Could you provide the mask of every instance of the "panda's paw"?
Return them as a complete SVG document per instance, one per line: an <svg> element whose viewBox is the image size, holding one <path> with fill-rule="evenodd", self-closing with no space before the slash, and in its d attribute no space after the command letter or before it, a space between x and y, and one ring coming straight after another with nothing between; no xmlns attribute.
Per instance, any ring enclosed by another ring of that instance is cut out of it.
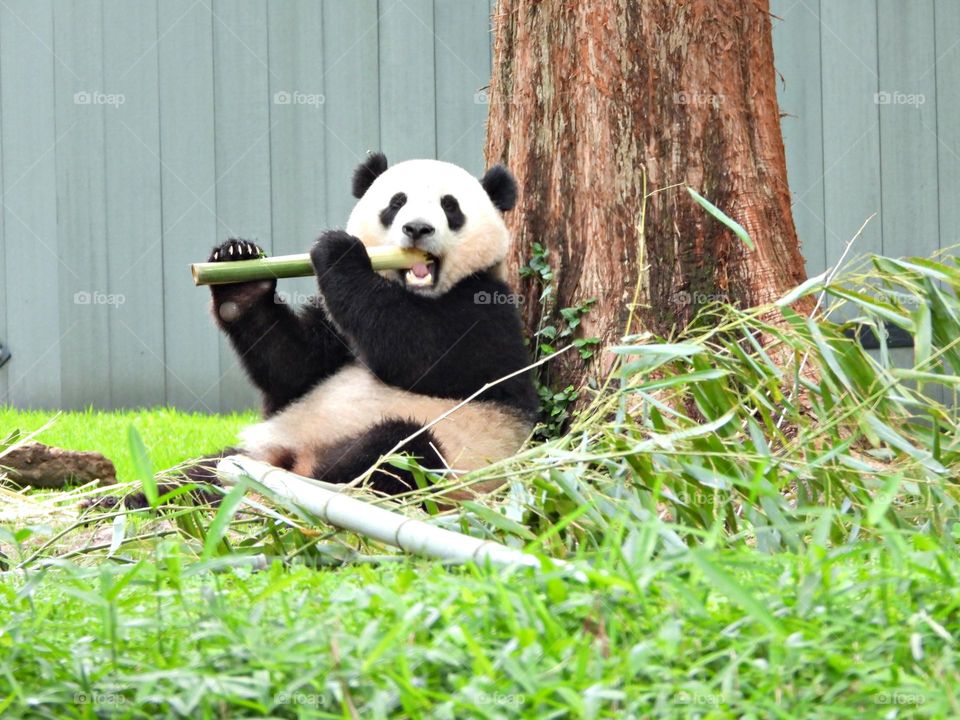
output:
<svg viewBox="0 0 960 720"><path fill-rule="evenodd" d="M276 280L270 279L217 285L210 285L213 299L213 311L217 320L225 324L231 324L238 320L262 298L275 292ZM256 243L240 239L230 239L213 249L208 262L224 262L250 260L265 256L264 252Z"/></svg>
<svg viewBox="0 0 960 720"><path fill-rule="evenodd" d="M342 230L332 230L324 233L318 238L310 252L311 260L318 279L322 285L324 277L345 272L372 272L372 266L366 248L358 238Z"/></svg>
<svg viewBox="0 0 960 720"><path fill-rule="evenodd" d="M255 259L266 256L266 254L256 243L240 239L235 239L231 238L217 246L212 250L208 262L214 262L237 261Z"/></svg>

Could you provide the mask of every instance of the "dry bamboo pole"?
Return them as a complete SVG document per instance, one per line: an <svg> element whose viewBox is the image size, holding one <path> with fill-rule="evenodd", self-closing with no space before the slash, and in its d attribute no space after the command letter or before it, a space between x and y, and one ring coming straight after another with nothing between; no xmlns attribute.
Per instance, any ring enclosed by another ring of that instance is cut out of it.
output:
<svg viewBox="0 0 960 720"><path fill-rule="evenodd" d="M226 484L234 484L247 476L279 496L292 502L331 525L348 530L417 555L462 563L469 562L531 567L540 570L541 562L537 557L492 541L475 538L435 526L370 504L338 491L334 491L292 473L241 455L223 457L218 466L218 473ZM556 567L567 567L567 563L561 560L551 560ZM584 574L578 571L573 574L577 579L586 580Z"/></svg>
<svg viewBox="0 0 960 720"><path fill-rule="evenodd" d="M311 276L314 272L309 254L298 254L237 261L195 263L190 266L194 284L198 286L242 282L260 280ZM421 251L391 246L374 246L367 249L374 270L409 269L417 262L426 260L426 256Z"/></svg>

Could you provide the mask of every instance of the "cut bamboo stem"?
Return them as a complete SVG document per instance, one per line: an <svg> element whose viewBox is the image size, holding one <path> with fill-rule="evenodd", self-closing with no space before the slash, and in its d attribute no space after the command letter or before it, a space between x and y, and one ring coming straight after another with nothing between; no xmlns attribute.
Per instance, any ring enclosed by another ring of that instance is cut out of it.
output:
<svg viewBox="0 0 960 720"><path fill-rule="evenodd" d="M283 278L302 277L313 275L314 271L309 254L298 254L237 261L195 263L190 266L195 286L210 285ZM374 270L409 269L417 262L426 260L426 255L417 250L388 246L366 247Z"/></svg>
<svg viewBox="0 0 960 720"><path fill-rule="evenodd" d="M234 484L247 476L279 496L290 501L331 525L354 532L414 554L461 563L472 562L483 564L488 561L498 565L518 565L540 569L541 563L537 557L492 541L478 539L438 527L367 503L343 493L326 489L292 473L241 455L224 457L219 463L218 471L226 484ZM557 567L565 567L568 563L558 560L551 560Z"/></svg>

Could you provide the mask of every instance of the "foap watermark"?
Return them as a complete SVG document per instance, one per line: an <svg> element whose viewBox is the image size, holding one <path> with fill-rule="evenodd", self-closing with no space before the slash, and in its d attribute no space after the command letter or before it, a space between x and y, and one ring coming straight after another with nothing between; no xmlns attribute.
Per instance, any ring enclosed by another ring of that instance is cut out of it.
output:
<svg viewBox="0 0 960 720"><path fill-rule="evenodd" d="M890 692L881 692L874 695L874 702L879 705L912 706L918 706L926 703L926 696L920 693L909 693L896 691Z"/></svg>
<svg viewBox="0 0 960 720"><path fill-rule="evenodd" d="M474 303L480 305L521 305L524 301L523 295L515 293L510 293L479 291L474 294Z"/></svg>
<svg viewBox="0 0 960 720"><path fill-rule="evenodd" d="M79 91L73 94L73 101L75 105L104 105L118 108L125 103L125 95L120 93L106 93L98 91Z"/></svg>
<svg viewBox="0 0 960 720"><path fill-rule="evenodd" d="M674 702L679 705L693 705L715 707L720 705L723 701L723 695L718 693L711 693L696 691L692 692L684 690L676 693L674 697Z"/></svg>
<svg viewBox="0 0 960 720"><path fill-rule="evenodd" d="M712 303L729 303L730 299L726 294L720 293L707 293L700 291L679 291L676 295L679 302L686 305L704 305Z"/></svg>
<svg viewBox="0 0 960 720"><path fill-rule="evenodd" d="M107 293L99 291L79 291L73 294L73 304L80 305L112 306L118 308L125 303L125 295L117 293Z"/></svg>
<svg viewBox="0 0 960 720"><path fill-rule="evenodd" d="M288 304L298 306L308 304L312 304L316 298L316 295L311 293L284 291L276 291L274 295L274 300L275 304Z"/></svg>
<svg viewBox="0 0 960 720"><path fill-rule="evenodd" d="M525 695L516 693L503 693L495 692L493 693L482 693L477 696L477 703L481 705L495 705L516 708L526 704L526 699Z"/></svg>
<svg viewBox="0 0 960 720"><path fill-rule="evenodd" d="M276 705L290 705L314 707L319 707L323 702L323 696L319 694L306 693L300 692L292 692L290 693L279 693L274 696L274 701Z"/></svg>
<svg viewBox="0 0 960 720"><path fill-rule="evenodd" d="M274 104L279 105L311 106L317 108L325 104L325 96L321 93L310 93L294 90L290 91L279 91L274 94L273 99Z"/></svg>
<svg viewBox="0 0 960 720"><path fill-rule="evenodd" d="M913 309L919 307L921 300L918 296L903 292L898 292L890 290L884 290L876 293L875 297L878 301L899 306L904 308Z"/></svg>
<svg viewBox="0 0 960 720"><path fill-rule="evenodd" d="M115 693L81 692L74 695L74 704L79 705L110 706L122 706L127 702L127 698L121 694Z"/></svg>
<svg viewBox="0 0 960 720"><path fill-rule="evenodd" d="M906 93L899 91L879 91L874 94L874 102L878 105L911 105L915 107L925 104L925 95L918 93Z"/></svg>
<svg viewBox="0 0 960 720"><path fill-rule="evenodd" d="M473 103L479 105L489 105L491 100L491 96L489 88L482 88L476 91L473 96ZM498 96L501 102L508 105L513 104L515 101L513 94L509 93L500 92Z"/></svg>
<svg viewBox="0 0 960 720"><path fill-rule="evenodd" d="M708 105L717 107L724 102L725 96L721 94L710 93L697 91L693 92L682 91L673 94L674 103L681 105L704 106Z"/></svg>
<svg viewBox="0 0 960 720"><path fill-rule="evenodd" d="M671 491L676 499L685 504L703 505L715 502L718 496L718 491L700 490L694 491Z"/></svg>

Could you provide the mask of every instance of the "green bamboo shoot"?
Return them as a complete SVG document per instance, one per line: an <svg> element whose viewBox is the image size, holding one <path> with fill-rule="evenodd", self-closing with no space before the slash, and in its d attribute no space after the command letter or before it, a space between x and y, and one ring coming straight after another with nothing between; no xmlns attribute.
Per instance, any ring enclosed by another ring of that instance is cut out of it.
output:
<svg viewBox="0 0 960 720"><path fill-rule="evenodd" d="M272 279L311 276L314 272L308 253L237 261L195 263L190 266L195 285L210 285ZM374 246L367 249L374 270L410 269L415 263L426 260L426 255L417 250L388 246Z"/></svg>

